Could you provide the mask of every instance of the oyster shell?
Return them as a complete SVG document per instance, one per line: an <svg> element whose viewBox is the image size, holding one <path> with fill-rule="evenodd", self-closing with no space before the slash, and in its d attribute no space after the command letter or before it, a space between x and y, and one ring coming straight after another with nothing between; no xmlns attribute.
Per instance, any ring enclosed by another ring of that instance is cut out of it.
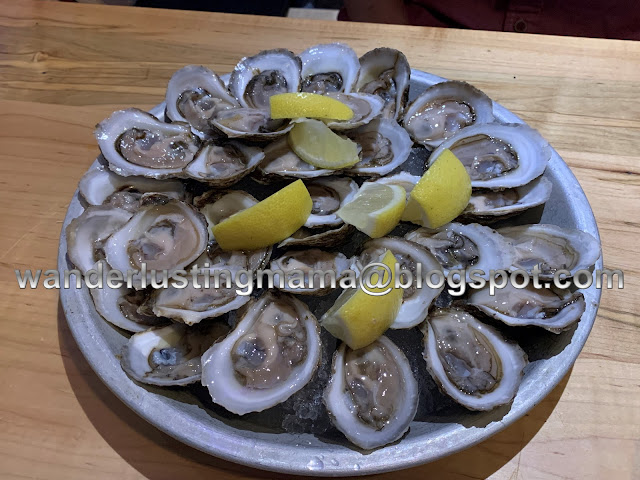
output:
<svg viewBox="0 0 640 480"><path fill-rule="evenodd" d="M382 336L370 345L361 349L352 350L343 342L333 356L332 375L323 397L327 409L334 425L354 444L365 449L371 449L391 443L401 438L407 430L416 413L418 405L418 386L409 363L403 352L387 336Z"/></svg>
<svg viewBox="0 0 640 480"><path fill-rule="evenodd" d="M346 132L348 137L355 141L361 148L360 156L361 160L352 167L345 172L352 175L375 176L385 175L401 165L408 159L413 143L405 129L393 120L377 119L355 130Z"/></svg>
<svg viewBox="0 0 640 480"><path fill-rule="evenodd" d="M512 270L521 269L531 273L535 265L540 265L540 278L553 278L555 271L562 269L570 271L571 276L581 269L587 269L593 266L601 254L601 247L598 241L588 233L577 230L546 224L527 225L501 228L497 231L515 246L515 257L512 263Z"/></svg>
<svg viewBox="0 0 640 480"><path fill-rule="evenodd" d="M354 89L359 72L360 66L357 54L347 45L338 43L316 45L308 48L299 55L301 62L301 91L320 94L334 93L338 92L349 93Z"/></svg>
<svg viewBox="0 0 640 480"><path fill-rule="evenodd" d="M493 103L489 97L479 90L465 82L457 81L446 81L429 87L410 104L405 112L404 125L414 142L419 143L433 149L461 130L474 124L489 123L494 120L493 111Z"/></svg>
<svg viewBox="0 0 640 480"><path fill-rule="evenodd" d="M414 187L421 177L416 175L413 175L405 171L401 171L393 175L389 175L364 182L365 183L376 183L388 185L397 185L401 186L405 189L408 199Z"/></svg>
<svg viewBox="0 0 640 480"><path fill-rule="evenodd" d="M104 247L107 240L112 234L128 222L132 215L129 211L109 206L90 206L82 214L71 221L66 229L67 254L72 263L84 274L95 266L97 261L104 259Z"/></svg>
<svg viewBox="0 0 640 480"><path fill-rule="evenodd" d="M334 93L326 95L334 98L350 107L353 112L353 116L351 119L342 121L328 121L327 124L333 130L339 131L352 129L369 123L380 115L384 106L384 102L379 96L370 94L358 93L352 93L348 94L342 93Z"/></svg>
<svg viewBox="0 0 640 480"><path fill-rule="evenodd" d="M321 346L317 321L304 303L286 294L267 293L260 298L253 300L239 311L237 324L233 331L222 341L213 345L202 357L202 384L208 389L213 401L233 413L241 415L251 412L258 412L283 402L309 382L313 376L321 359Z"/></svg>
<svg viewBox="0 0 640 480"><path fill-rule="evenodd" d="M188 124L177 122L170 124L165 123L148 113L138 109L132 108L116 112L98 124L94 133L101 151L108 163L111 170L119 175L126 176L136 175L158 179L183 176L183 170L194 158L199 148L199 139L192 133Z"/></svg>
<svg viewBox="0 0 640 480"><path fill-rule="evenodd" d="M471 270L479 270L483 272L480 277L487 279L493 270L508 270L515 257L513 245L496 231L488 227L477 224L468 224L450 223L436 230L421 227L405 235L406 239L419 244L428 249L442 266L445 274L449 275L450 270L460 270L465 269L468 277Z"/></svg>
<svg viewBox="0 0 640 480"><path fill-rule="evenodd" d="M184 122L189 123L193 131L202 138L214 134L211 122L221 111L239 107L239 103L228 91L221 79L212 71L202 66L190 65L182 68L173 74L168 84L166 92L166 117L173 122Z"/></svg>
<svg viewBox="0 0 640 480"><path fill-rule="evenodd" d="M223 323L213 322L205 326L190 328L180 324L174 324L163 327L154 328L134 334L125 345L121 357L121 365L124 371L132 378L140 382L160 386L168 386L185 385L197 382L201 377L201 356L214 342L228 333L229 327Z"/></svg>
<svg viewBox="0 0 640 480"><path fill-rule="evenodd" d="M231 92L238 100L243 107L268 110L270 109L269 97L275 94L291 92L296 92L300 90L301 60L291 52L285 49L264 50L253 57L244 57L236 66L231 75L229 82L229 88Z"/></svg>
<svg viewBox="0 0 640 480"><path fill-rule="evenodd" d="M237 182L255 169L265 156L260 148L248 146L236 141L230 141L223 144L206 143L200 150L194 159L185 169L186 175L190 177L217 187L227 187Z"/></svg>
<svg viewBox="0 0 640 480"><path fill-rule="evenodd" d="M302 227L289 237L278 244L279 248L288 247L335 247L344 243L355 231L355 227L347 224L342 224L341 226L335 227L308 228Z"/></svg>
<svg viewBox="0 0 640 480"><path fill-rule="evenodd" d="M79 192L83 199L90 205L96 205L107 204L127 209L131 211L139 206L140 197L146 193L159 193L180 200L187 200L189 196L183 183L178 180L159 180L137 176L123 177L112 172L101 165L96 168L91 168L82 178L79 183Z"/></svg>
<svg viewBox="0 0 640 480"><path fill-rule="evenodd" d="M544 177L539 177L526 185L514 188L501 190L479 190L473 191L468 205L464 211L463 216L472 218L486 222L496 221L522 212L528 209L544 204L550 198L552 187L552 183Z"/></svg>
<svg viewBox="0 0 640 480"><path fill-rule="evenodd" d="M524 124L506 124L489 123L473 125L463 129L453 136L445 140L430 156L427 163L431 165L444 149L450 149L463 164L470 175L472 188L484 188L497 189L518 187L526 184L543 174L551 155L551 150L547 141L543 139L537 131Z"/></svg>
<svg viewBox="0 0 640 480"><path fill-rule="evenodd" d="M212 126L220 133L229 138L245 138L252 141L271 141L286 134L292 129L293 125L285 120L275 120L270 118L270 111L267 109L262 109L245 107L237 108L220 111L211 121Z"/></svg>
<svg viewBox="0 0 640 480"><path fill-rule="evenodd" d="M442 271L442 267L429 251L416 243L396 237L386 237L368 241L363 246L363 250L359 256L357 265L360 270L372 262L377 261L386 250L392 251L401 269L408 270L414 279L403 291L403 301L391 329L411 328L422 322L426 317L430 306L444 288L444 284L439 288L430 288L421 281L418 283L417 276L423 278L430 272L435 270ZM408 281L404 278L400 279L404 282Z"/></svg>
<svg viewBox="0 0 640 480"><path fill-rule="evenodd" d="M265 156L263 161L259 164L258 169L260 176L257 180L268 182L272 180L276 181L288 178L297 179L306 179L332 175L336 171L327 169L319 169L303 161L290 147L287 138L281 138L266 146L264 152Z"/></svg>
<svg viewBox="0 0 640 480"><path fill-rule="evenodd" d="M319 249L298 250L287 251L281 256L270 263L270 270L274 272L282 271L285 276L281 279L280 275L274 273L274 286L282 291L293 294L312 295L326 295L332 291L331 278L324 275L324 272L335 272L333 277L337 283L342 278L341 273L351 268L351 262L344 254L324 251ZM300 288L290 288L286 281L293 276L295 271L300 272L302 277L298 283L304 283Z"/></svg>
<svg viewBox="0 0 640 480"><path fill-rule="evenodd" d="M510 403L515 396L520 384L527 361L526 353L516 344L506 341L497 330L479 321L469 313L455 309L438 309L431 313L423 325L424 343L424 358L429 372L444 393L460 404L471 410L490 410L498 406Z"/></svg>
<svg viewBox="0 0 640 480"><path fill-rule="evenodd" d="M536 288L530 285L524 288L516 288L510 282L503 288L496 289L492 295L487 287L472 291L466 302L484 313L511 326L524 326L531 325L541 327L554 333L558 333L569 328L580 319L585 310L586 306L583 294L578 292L573 293L567 290L562 290L554 288Z"/></svg>
<svg viewBox="0 0 640 480"><path fill-rule="evenodd" d="M357 183L351 179L338 177L329 177L325 178L320 178L304 183L313 201L312 211L304 226L310 228L326 226L338 226L344 223L342 219L336 215L337 210L342 206L351 201L357 192L359 188Z"/></svg>
<svg viewBox="0 0 640 480"><path fill-rule="evenodd" d="M409 94L409 84L411 71L408 61L402 52L391 48L382 47L367 52L360 59L360 74L356 86L356 91L379 95L385 102L382 117L401 121Z"/></svg>
<svg viewBox="0 0 640 480"><path fill-rule="evenodd" d="M207 243L207 227L205 219L191 206L183 202L165 198L145 206L132 216L127 223L109 237L104 248L106 260L111 267L124 273L131 269L140 270L145 266L147 271L165 271L169 274L174 271L182 269L198 258L205 250Z"/></svg>

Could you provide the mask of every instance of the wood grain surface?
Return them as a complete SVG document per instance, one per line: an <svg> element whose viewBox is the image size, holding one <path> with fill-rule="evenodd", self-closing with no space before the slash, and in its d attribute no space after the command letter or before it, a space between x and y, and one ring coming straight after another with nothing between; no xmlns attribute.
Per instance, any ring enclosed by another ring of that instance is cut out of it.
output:
<svg viewBox="0 0 640 480"><path fill-rule="evenodd" d="M571 166L593 206L602 235L605 266L625 270L625 290L604 291L596 325L575 366L553 393L521 420L477 447L434 463L388 475L392 478L476 479L489 477L497 479L640 479L640 259L640 43L620 41L361 24L30 1L0 0L0 230L0 289L0 477L7 478L97 479L102 478L271 478L275 475L228 464L183 446L140 419L112 395L90 369L70 335L55 290L19 290L13 268L55 268L60 226L77 182L98 152L92 133L94 125L116 108L135 106L145 108L160 102L171 73L185 64L202 63L220 72L229 71L240 57L266 48L283 47L298 51L317 42L346 41L360 54L382 44L403 50L413 67L450 78L470 81L540 130Z"/></svg>

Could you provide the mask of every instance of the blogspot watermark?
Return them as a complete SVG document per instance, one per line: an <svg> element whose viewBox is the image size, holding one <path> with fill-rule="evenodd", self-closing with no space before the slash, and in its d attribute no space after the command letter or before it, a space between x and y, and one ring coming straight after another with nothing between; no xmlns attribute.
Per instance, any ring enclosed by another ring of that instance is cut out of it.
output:
<svg viewBox="0 0 640 480"><path fill-rule="evenodd" d="M539 289L554 287L564 289L574 286L583 289L595 286L600 289L624 288L624 276L623 271L606 269L593 271L584 269L573 272L563 269L544 275L537 264L530 273L522 269L510 271L502 269L485 271L477 269L451 269L446 274L441 270L423 270L422 265L417 263L414 270L403 268L397 262L393 269L383 263L371 263L360 270L348 269L343 271L314 269L305 271L296 269L286 271L267 269L248 270L211 267L206 264L202 267L195 266L189 270L147 270L144 263L140 270L130 270L126 272L105 268L104 262L98 262L95 268L84 273L76 269L61 271L55 270L14 270L20 289L43 287L47 289L93 288L132 289L156 288L231 289L238 295L251 295L256 288L299 290L359 288L373 296L385 295L394 288L416 288L445 289L452 296L462 296L469 288L474 290L488 287L490 294L509 285L518 289L531 287Z"/></svg>

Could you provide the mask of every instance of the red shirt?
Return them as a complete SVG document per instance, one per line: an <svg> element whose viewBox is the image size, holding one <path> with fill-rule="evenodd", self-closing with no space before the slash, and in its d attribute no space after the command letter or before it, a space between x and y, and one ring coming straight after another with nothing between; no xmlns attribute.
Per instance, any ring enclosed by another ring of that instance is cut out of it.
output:
<svg viewBox="0 0 640 480"><path fill-rule="evenodd" d="M560 35L640 40L640 0L463 0L416 0L410 1L404 0L410 25L463 28L484 30L521 32ZM346 10L342 9L339 16L339 20L349 20Z"/></svg>

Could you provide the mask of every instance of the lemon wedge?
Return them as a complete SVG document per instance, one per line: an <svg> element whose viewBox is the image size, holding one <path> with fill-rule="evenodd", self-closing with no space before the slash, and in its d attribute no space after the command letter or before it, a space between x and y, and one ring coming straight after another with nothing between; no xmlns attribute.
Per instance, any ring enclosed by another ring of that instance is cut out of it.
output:
<svg viewBox="0 0 640 480"><path fill-rule="evenodd" d="M392 252L387 250L381 257L379 261L387 266L391 274L391 280L387 288L370 288L377 293L390 289L385 295L372 295L359 287L346 289L338 298L335 303L323 316L320 321L321 325L325 328L334 336L345 342L352 349L362 348L372 343L386 331L394 321L402 303L403 288L394 288L395 282L395 267L396 261ZM382 275L383 284L389 279L388 274L383 268L379 268L377 275ZM372 284L377 283L376 273L372 273Z"/></svg>
<svg viewBox="0 0 640 480"><path fill-rule="evenodd" d="M364 183L352 201L340 208L336 213L342 219L373 238L378 238L387 234L396 227L400 220L406 204L406 190L400 185L385 185L373 183Z"/></svg>
<svg viewBox="0 0 640 480"><path fill-rule="evenodd" d="M329 119L334 120L350 120L353 116L353 112L351 108L345 104L334 98L319 94L299 92L287 93L277 94L270 97L270 115L273 119L296 118L300 117Z"/></svg>
<svg viewBox="0 0 640 480"><path fill-rule="evenodd" d="M402 219L430 228L438 228L448 223L460 215L467 205L471 195L471 180L464 166L456 156L446 148L436 159L414 187L409 197Z"/></svg>
<svg viewBox="0 0 640 480"><path fill-rule="evenodd" d="M246 209L234 214L212 227L212 232L219 246L224 250L253 250L270 246L287 238L304 225L312 209L312 199L302 180L297 180L258 203Z"/></svg>
<svg viewBox="0 0 640 480"><path fill-rule="evenodd" d="M341 169L355 165L359 160L358 152L356 143L349 139L339 136L322 122L318 120L305 119L297 122L288 135L288 142L293 151L304 161L318 168L327 169Z"/></svg>

